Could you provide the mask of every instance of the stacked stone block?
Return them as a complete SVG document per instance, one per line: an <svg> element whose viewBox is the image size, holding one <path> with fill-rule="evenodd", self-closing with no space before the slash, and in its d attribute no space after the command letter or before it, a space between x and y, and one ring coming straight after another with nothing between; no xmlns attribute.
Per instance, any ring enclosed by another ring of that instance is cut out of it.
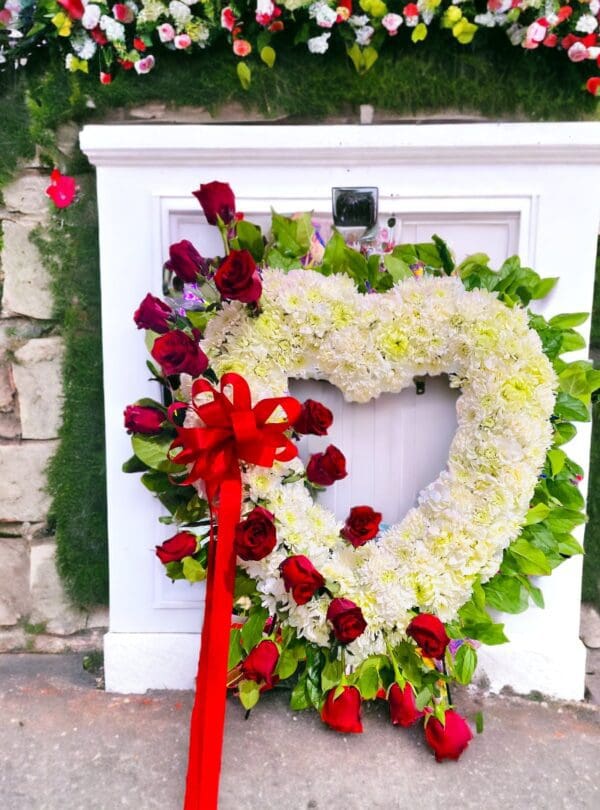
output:
<svg viewBox="0 0 600 810"><path fill-rule="evenodd" d="M30 235L34 229L47 223L49 208L45 191L49 174L38 166L25 167L12 183L3 189L1 272L2 295L0 317L0 651L23 649L50 652L72 649L81 650L100 646L101 628L108 623L105 610L84 611L72 606L66 596L55 565L55 541L48 531L49 495L46 488L46 469L56 449L63 402L62 377L63 341L52 319L53 310L50 279Z"/></svg>

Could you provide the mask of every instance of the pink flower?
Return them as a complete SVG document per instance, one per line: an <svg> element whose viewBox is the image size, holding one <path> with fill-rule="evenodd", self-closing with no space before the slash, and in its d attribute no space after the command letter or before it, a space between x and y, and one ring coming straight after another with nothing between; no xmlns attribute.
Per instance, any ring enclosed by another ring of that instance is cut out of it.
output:
<svg viewBox="0 0 600 810"><path fill-rule="evenodd" d="M134 66L137 73L141 75L149 73L154 66L155 62L154 56L150 55L141 59L135 62Z"/></svg>
<svg viewBox="0 0 600 810"><path fill-rule="evenodd" d="M50 177L51 183L46 190L46 194L50 197L58 208L64 208L71 205L75 197L76 187L74 178L70 176L65 176L61 174L59 170L55 168L52 172Z"/></svg>
<svg viewBox="0 0 600 810"><path fill-rule="evenodd" d="M232 31L235 26L236 20L233 10L229 7L227 7L222 10L221 15L221 26L227 30Z"/></svg>
<svg viewBox="0 0 600 810"><path fill-rule="evenodd" d="M84 14L84 6L81 0L57 0L58 4L65 10L71 19L78 20L82 18Z"/></svg>
<svg viewBox="0 0 600 810"><path fill-rule="evenodd" d="M135 16L133 11L130 7L122 3L118 3L113 6L112 11L114 18L120 22L125 23L130 23L134 20Z"/></svg>
<svg viewBox="0 0 600 810"><path fill-rule="evenodd" d="M182 50L187 48L191 46L192 42L191 37L187 34L179 34L174 37L174 44L176 49L180 49Z"/></svg>
<svg viewBox="0 0 600 810"><path fill-rule="evenodd" d="M570 60L575 63L583 61L587 59L589 55L588 50L583 43L579 42L575 42L569 47L567 54Z"/></svg>
<svg viewBox="0 0 600 810"><path fill-rule="evenodd" d="M160 41L164 43L169 42L173 40L175 36L175 30L172 25L168 23L160 24L157 29Z"/></svg>
<svg viewBox="0 0 600 810"><path fill-rule="evenodd" d="M539 19L531 24L527 29L526 40L536 43L536 45L543 41L547 32L548 24L545 19Z"/></svg>
<svg viewBox="0 0 600 810"><path fill-rule="evenodd" d="M276 7L273 0L257 0L255 17L257 22L261 25L265 26L269 24L275 15Z"/></svg>
<svg viewBox="0 0 600 810"><path fill-rule="evenodd" d="M242 39L237 39L233 44L233 51L236 56L240 57L244 57L250 54L252 48L251 44L247 41Z"/></svg>
<svg viewBox="0 0 600 810"><path fill-rule="evenodd" d="M388 32L391 37L397 34L398 28L402 25L403 21L402 16L394 13L388 13L383 17L381 21L382 25Z"/></svg>

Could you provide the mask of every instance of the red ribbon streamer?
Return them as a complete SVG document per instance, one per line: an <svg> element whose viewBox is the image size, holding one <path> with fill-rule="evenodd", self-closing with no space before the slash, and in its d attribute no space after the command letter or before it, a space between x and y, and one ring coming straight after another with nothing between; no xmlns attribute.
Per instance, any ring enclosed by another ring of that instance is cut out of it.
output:
<svg viewBox="0 0 600 810"><path fill-rule="evenodd" d="M189 754L184 810L217 810L226 700L226 681L236 564L234 533L241 516L242 499L241 462L269 467L276 461L289 461L297 455L297 447L285 434L300 414L301 404L292 397L268 398L259 402L252 408L250 392L246 381L238 374L228 373L221 380L221 390L217 391L205 379L198 380L193 384L191 406L202 423L200 427L176 427L178 434L170 449L182 448L172 458L174 462L192 467L183 484L204 480L211 513L211 533L209 545L206 602L196 683L196 690L191 719ZM277 408L283 409L286 419L274 422L269 422ZM216 541L212 529L213 509L218 499ZM198 401L204 394L208 395L207 401ZM231 396L226 396L225 388L230 388ZM177 403L172 410L182 407Z"/></svg>

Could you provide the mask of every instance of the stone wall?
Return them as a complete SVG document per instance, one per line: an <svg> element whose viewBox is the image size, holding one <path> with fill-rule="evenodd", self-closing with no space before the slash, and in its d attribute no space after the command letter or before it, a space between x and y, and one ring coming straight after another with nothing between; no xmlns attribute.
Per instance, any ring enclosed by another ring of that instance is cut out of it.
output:
<svg viewBox="0 0 600 810"><path fill-rule="evenodd" d="M44 192L49 183L48 172L34 162L24 167L14 181L3 189L4 207L0 214L2 221L0 341L0 650L31 650L45 652L92 649L100 646L102 630L108 623L106 610L83 611L73 607L66 596L55 566L55 542L48 529L49 496L46 490L46 468L56 448L63 401L61 369L63 342L52 319L53 306L49 279L36 247L29 238L32 230L47 220L50 204Z"/></svg>

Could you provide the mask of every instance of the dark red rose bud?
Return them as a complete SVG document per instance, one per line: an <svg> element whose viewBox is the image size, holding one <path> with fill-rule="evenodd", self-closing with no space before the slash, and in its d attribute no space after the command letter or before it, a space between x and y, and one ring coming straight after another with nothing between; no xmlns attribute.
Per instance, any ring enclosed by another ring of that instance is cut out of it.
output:
<svg viewBox="0 0 600 810"><path fill-rule="evenodd" d="M361 718L361 698L359 690L353 686L344 685L341 694L335 699L336 688L329 690L321 711L321 720L331 728L342 733L362 733L363 729Z"/></svg>
<svg viewBox="0 0 600 810"><path fill-rule="evenodd" d="M333 413L321 403L311 399L307 399L302 405L302 410L298 419L294 422L293 427L296 432L300 434L308 434L321 436L326 435L329 428L333 422Z"/></svg>
<svg viewBox="0 0 600 810"><path fill-rule="evenodd" d="M274 671L277 665L279 657L279 650L277 646L273 641L267 640L263 640L253 648L243 662L241 667L243 675L246 679L258 682L264 681L270 688L273 684Z"/></svg>
<svg viewBox="0 0 600 810"><path fill-rule="evenodd" d="M207 270L207 262L188 240L183 240L179 242L172 244L169 249L169 260L165 263L165 267L176 275L185 283L191 283L197 281L198 275L204 275Z"/></svg>
<svg viewBox="0 0 600 810"><path fill-rule="evenodd" d="M183 532L179 533L167 540L161 545L156 547L156 555L163 564L182 560L184 557L193 555L196 551L197 547L197 539L195 535L189 532Z"/></svg>
<svg viewBox="0 0 600 810"><path fill-rule="evenodd" d="M343 598L334 598L331 602L327 611L326 618L332 625L335 637L341 644L347 644L359 637L364 631L367 625L360 608L353 601Z"/></svg>
<svg viewBox="0 0 600 810"><path fill-rule="evenodd" d="M440 762L447 758L457 760L468 745L473 735L465 719L453 710L446 710L445 715L445 722L444 726L436 717L430 717L426 723L425 730L426 741L434 751L436 760Z"/></svg>
<svg viewBox="0 0 600 810"><path fill-rule="evenodd" d="M149 329L162 335L170 330L168 320L172 314L171 308L160 299L148 293L134 314L134 321L139 329Z"/></svg>
<svg viewBox="0 0 600 810"><path fill-rule="evenodd" d="M245 561L257 561L262 559L274 549L277 543L275 526L272 513L261 507L255 507L244 520L237 524L234 538L236 554Z"/></svg>
<svg viewBox="0 0 600 810"><path fill-rule="evenodd" d="M203 373L208 366L208 359L195 340L180 330L173 330L156 339L151 352L152 356L161 366L164 373L168 376L176 374L186 373L196 377Z"/></svg>
<svg viewBox="0 0 600 810"><path fill-rule="evenodd" d="M438 617L428 613L421 613L414 617L408 626L406 631L407 635L414 639L417 644L426 656L435 659L441 659L450 640L443 624Z"/></svg>
<svg viewBox="0 0 600 810"><path fill-rule="evenodd" d="M209 183L200 185L200 188L192 193L197 199L201 205L208 223L216 225L218 216L227 225L234 219L236 210L234 193L228 184L217 181L214 181Z"/></svg>
<svg viewBox="0 0 600 810"><path fill-rule="evenodd" d="M259 300L262 293L262 282L255 262L249 250L232 250L221 263L214 277L215 284L222 297L231 300L236 300L246 303L253 303Z"/></svg>
<svg viewBox="0 0 600 810"><path fill-rule="evenodd" d="M294 555L283 561L279 566L286 590L291 592L297 605L302 605L307 603L317 591L325 585L325 580L306 556L302 555Z"/></svg>
<svg viewBox="0 0 600 810"><path fill-rule="evenodd" d="M131 405L126 407L124 414L124 424L127 432L154 435L160 433L162 428L162 424L166 419L165 414L157 409L150 407Z"/></svg>
<svg viewBox="0 0 600 810"><path fill-rule="evenodd" d="M371 506L357 506L351 508L350 514L346 520L345 525L340 533L342 537L350 542L355 548L363 545L377 535L382 518L382 514L374 511Z"/></svg>
<svg viewBox="0 0 600 810"><path fill-rule="evenodd" d="M393 683L388 693L388 699L392 724L404 727L408 727L412 725L424 715L424 711L419 711L416 706L414 690L411 684L407 682L404 687L400 687L397 683Z"/></svg>
<svg viewBox="0 0 600 810"><path fill-rule="evenodd" d="M306 474L309 481L315 484L323 486L328 486L341 479L347 477L346 462L344 455L338 448L333 445L329 445L324 453L320 453L312 454L308 462L306 469Z"/></svg>

